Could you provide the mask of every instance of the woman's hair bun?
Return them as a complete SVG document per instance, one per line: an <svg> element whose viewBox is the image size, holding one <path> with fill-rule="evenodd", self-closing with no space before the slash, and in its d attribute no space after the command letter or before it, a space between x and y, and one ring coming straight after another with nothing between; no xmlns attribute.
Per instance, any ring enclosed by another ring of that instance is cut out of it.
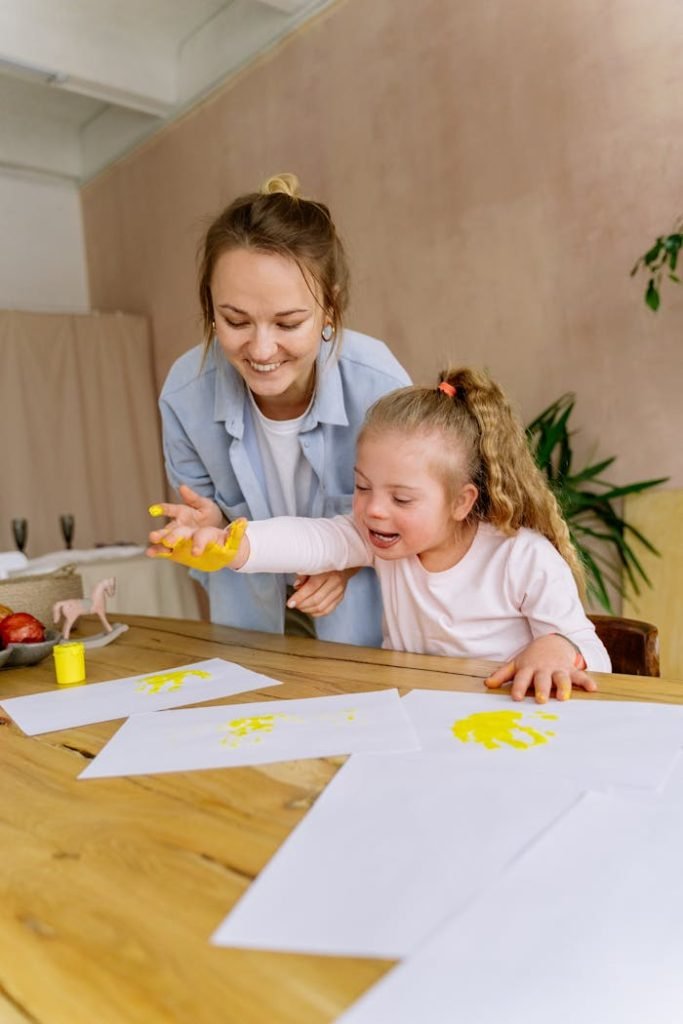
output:
<svg viewBox="0 0 683 1024"><path fill-rule="evenodd" d="M271 177L264 183L261 189L261 193L266 195L279 193L287 195L293 198L301 198L299 180L295 174L286 172Z"/></svg>

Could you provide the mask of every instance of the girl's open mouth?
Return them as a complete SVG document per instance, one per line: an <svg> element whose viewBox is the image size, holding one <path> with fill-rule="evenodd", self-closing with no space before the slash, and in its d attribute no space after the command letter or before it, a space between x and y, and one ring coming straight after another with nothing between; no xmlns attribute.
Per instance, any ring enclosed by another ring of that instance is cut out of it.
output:
<svg viewBox="0 0 683 1024"><path fill-rule="evenodd" d="M400 538L400 534L394 533L383 533L370 529L369 530L369 537L372 544L380 548L388 548L397 542Z"/></svg>

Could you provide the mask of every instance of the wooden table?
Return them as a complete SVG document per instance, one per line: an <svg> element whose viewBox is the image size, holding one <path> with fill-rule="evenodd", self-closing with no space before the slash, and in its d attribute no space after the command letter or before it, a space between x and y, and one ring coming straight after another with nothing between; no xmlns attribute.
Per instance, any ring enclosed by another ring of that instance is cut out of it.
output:
<svg viewBox="0 0 683 1024"><path fill-rule="evenodd" d="M245 768L78 782L75 776L119 727L113 722L28 738L4 717L0 734L1 781L0 1024L320 1024L331 1021L391 966L388 962L232 950L210 947L208 937L315 800L344 759L322 759ZM285 686L238 696L219 703L303 697L393 687L481 691L492 663L403 654L235 630L194 621L129 617L130 631L112 645L88 653L88 682L160 670L219 655L284 682ZM683 684L624 676L600 676L600 699L639 699L683 703ZM0 671L0 697L15 696L54 687L52 658L36 668Z"/></svg>

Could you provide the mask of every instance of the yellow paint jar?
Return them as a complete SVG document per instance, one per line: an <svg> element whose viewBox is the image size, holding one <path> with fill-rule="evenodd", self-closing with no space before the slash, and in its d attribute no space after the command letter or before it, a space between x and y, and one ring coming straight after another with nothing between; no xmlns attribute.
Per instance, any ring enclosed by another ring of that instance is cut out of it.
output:
<svg viewBox="0 0 683 1024"><path fill-rule="evenodd" d="M70 685L85 682L85 648L82 642L73 641L57 644L53 649L53 653L55 665L56 680L59 685Z"/></svg>

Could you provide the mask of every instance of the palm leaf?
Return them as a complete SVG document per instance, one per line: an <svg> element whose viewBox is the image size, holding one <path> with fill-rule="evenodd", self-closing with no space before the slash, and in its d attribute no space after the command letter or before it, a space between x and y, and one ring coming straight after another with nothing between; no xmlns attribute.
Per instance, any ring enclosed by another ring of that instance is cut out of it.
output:
<svg viewBox="0 0 683 1024"><path fill-rule="evenodd" d="M644 583L651 587L651 582L634 546L634 542L656 555L660 554L652 543L620 514L619 504L625 496L644 492L667 481L667 476L616 486L603 478L604 472L612 466L616 457L609 457L572 472L573 455L569 423L576 401L574 393L566 393L541 412L527 427L527 437L537 465L545 475L567 522L571 539L586 569L588 594L609 612L613 611L607 585L624 597L631 591L638 596ZM656 246L642 260L654 259ZM677 253L680 246L677 239L673 250Z"/></svg>
<svg viewBox="0 0 683 1024"><path fill-rule="evenodd" d="M601 462L585 468L584 470L568 478L568 482L574 485L581 483L587 480L595 478L607 468L614 463L616 457L611 457Z"/></svg>

